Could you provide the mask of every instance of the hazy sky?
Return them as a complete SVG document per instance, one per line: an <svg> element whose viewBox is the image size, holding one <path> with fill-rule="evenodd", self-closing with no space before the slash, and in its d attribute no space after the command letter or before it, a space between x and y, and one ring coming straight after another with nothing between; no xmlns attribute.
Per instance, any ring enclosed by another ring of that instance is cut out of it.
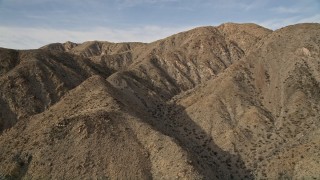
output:
<svg viewBox="0 0 320 180"><path fill-rule="evenodd" d="M271 29L276 29L291 24L306 22L316 22L320 23L320 0L0 0L0 47L24 49L33 48L37 48L49 43L70 41L77 42L81 42L91 40L103 40L115 42L128 41L135 41L150 42L178 32L190 29L197 26L212 25L218 25L225 22L251 22L256 23Z"/></svg>

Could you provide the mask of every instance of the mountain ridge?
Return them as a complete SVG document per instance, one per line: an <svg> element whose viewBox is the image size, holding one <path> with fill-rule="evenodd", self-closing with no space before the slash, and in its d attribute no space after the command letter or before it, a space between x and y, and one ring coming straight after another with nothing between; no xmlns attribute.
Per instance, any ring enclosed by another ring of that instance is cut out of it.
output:
<svg viewBox="0 0 320 180"><path fill-rule="evenodd" d="M272 31L251 23L245 24L226 23L215 27L210 26L197 28L176 34L151 43L116 43L93 41L77 44L72 42L49 44L37 50L27 50L23 51L0 49L0 163L0 177L24 179L35 178L63 179L78 178L191 179L289 179L319 178L319 129L320 49L320 24L298 24Z"/></svg>

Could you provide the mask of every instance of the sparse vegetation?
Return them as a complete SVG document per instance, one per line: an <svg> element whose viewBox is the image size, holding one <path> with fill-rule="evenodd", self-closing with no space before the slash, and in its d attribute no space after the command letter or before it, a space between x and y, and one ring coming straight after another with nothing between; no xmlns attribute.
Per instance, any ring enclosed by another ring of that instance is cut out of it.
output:
<svg viewBox="0 0 320 180"><path fill-rule="evenodd" d="M257 25L228 23L217 27L203 27L184 32L152 43L114 43L94 41L77 44L72 42L51 44L36 50L21 51L0 49L0 180L7 178L62 179L176 179L204 179L208 178L225 179L300 179L319 176L319 111L320 93L318 60L309 56L317 57L315 49L319 49L319 24L306 24L291 26L273 32Z"/></svg>

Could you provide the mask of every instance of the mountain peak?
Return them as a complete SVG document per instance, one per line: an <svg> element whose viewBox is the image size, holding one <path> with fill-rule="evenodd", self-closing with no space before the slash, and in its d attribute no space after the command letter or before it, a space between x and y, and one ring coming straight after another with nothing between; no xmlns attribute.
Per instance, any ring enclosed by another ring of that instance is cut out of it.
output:
<svg viewBox="0 0 320 180"><path fill-rule="evenodd" d="M273 31L254 24L225 23L218 26L204 26L185 31L151 43L115 43L104 41L89 41L82 43L67 42L50 44L36 50L11 50L0 47L0 179L132 179L297 179L315 179L320 176L319 153L320 131L320 55L320 24L299 24L289 26Z"/></svg>

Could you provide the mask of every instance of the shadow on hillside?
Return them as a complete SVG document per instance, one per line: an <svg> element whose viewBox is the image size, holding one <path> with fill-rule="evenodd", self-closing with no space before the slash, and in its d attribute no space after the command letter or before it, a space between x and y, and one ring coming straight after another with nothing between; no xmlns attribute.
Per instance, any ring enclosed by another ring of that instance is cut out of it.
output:
<svg viewBox="0 0 320 180"><path fill-rule="evenodd" d="M2 94L2 99L0 99L0 134L5 130L14 126L20 119L17 118L19 111L25 112L22 118L27 118L33 115L44 112L48 108L58 102L63 95L68 91L76 87L93 75L97 74L105 78L111 75L114 71L93 62L89 59L63 52L53 52L41 49L33 50L24 51L23 58L18 59L18 51L15 56L6 55L1 59L0 66L0 77L9 76L0 80L4 86L0 87L0 94ZM24 62L18 70L14 69L22 59ZM1 69L1 64L9 64L10 66L5 69ZM27 94L22 93L21 89L27 90ZM2 50L0 48L0 54L3 54ZM10 75L7 72L12 71ZM32 98L32 100L28 100L27 98ZM21 80L20 82L16 80Z"/></svg>
<svg viewBox="0 0 320 180"><path fill-rule="evenodd" d="M163 112L163 114L157 113L160 109L158 105L151 115L154 119L145 122L151 124L153 128L170 137L174 138L181 147L188 152L191 162L203 176L209 179L253 179L253 177L248 169L246 169L245 165L240 156L231 154L228 152L224 151L218 146L214 142L211 136L206 133L203 129L192 120L186 112L184 107L176 105L169 105L160 105Z"/></svg>
<svg viewBox="0 0 320 180"><path fill-rule="evenodd" d="M136 100L141 102L141 99L148 100L149 107L146 106L140 109L136 106L136 102L126 102L130 108L129 112L151 126L151 127L165 135L169 136L175 139L177 144L185 150L188 154L188 158L191 163L205 179L254 179L252 173L246 167L240 156L231 154L228 152L224 151L218 146L214 142L211 136L206 133L201 127L192 120L186 112L184 107L178 105L165 103L155 97L143 97L143 93L138 94L138 88L137 90L135 96L140 96ZM114 97L118 97L119 100L128 99L128 95L116 89L113 93ZM140 111L149 113L147 119L145 114Z"/></svg>
<svg viewBox="0 0 320 180"><path fill-rule="evenodd" d="M0 136L4 130L9 128L13 126L17 121L17 118L14 112L11 111L11 110L5 102L1 99L0 100Z"/></svg>
<svg viewBox="0 0 320 180"><path fill-rule="evenodd" d="M159 97L163 94L167 94L162 89L154 85L147 80L133 74L124 73L120 77L125 80L130 91L123 91L119 89L114 89L113 93L114 97L118 97L119 100L125 100L124 104L129 103L127 107L131 107L130 112L137 117L161 133L175 139L178 144L188 153L188 157L190 161L198 171L200 173L207 179L253 179L252 173L246 168L244 163L240 156L231 154L223 150L215 144L211 136L206 133L201 127L192 120L186 112L184 107L174 104L169 104L164 101L171 99L167 97L163 98ZM151 91L156 92L155 95L151 95L146 91ZM146 118L145 113L148 113L148 118ZM144 106L140 108L137 104ZM131 98L135 96L135 100Z"/></svg>

